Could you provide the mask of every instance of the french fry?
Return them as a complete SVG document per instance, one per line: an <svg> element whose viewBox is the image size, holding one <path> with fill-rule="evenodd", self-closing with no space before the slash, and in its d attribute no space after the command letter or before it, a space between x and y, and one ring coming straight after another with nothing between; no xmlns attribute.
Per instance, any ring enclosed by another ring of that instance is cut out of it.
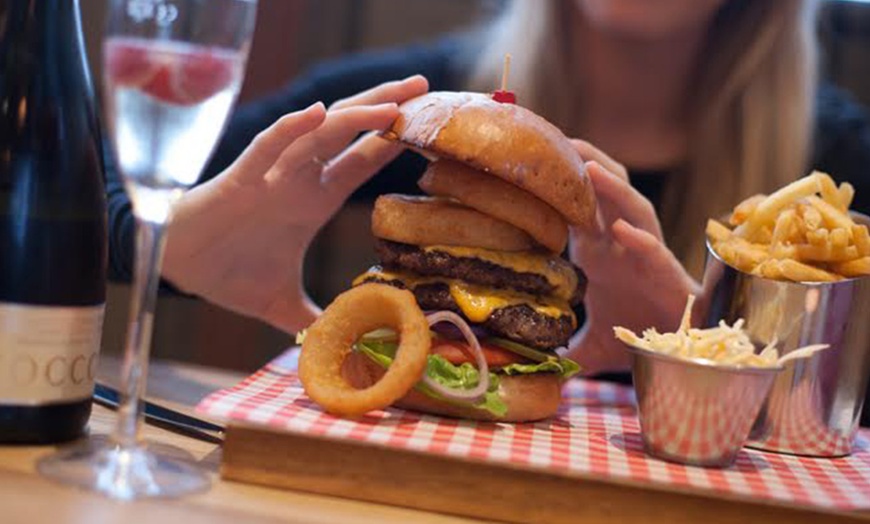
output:
<svg viewBox="0 0 870 524"><path fill-rule="evenodd" d="M770 254L772 258L779 259L784 259L788 258L793 259L797 258L797 250L795 245L775 244L770 246Z"/></svg>
<svg viewBox="0 0 870 524"><path fill-rule="evenodd" d="M774 223L779 212L798 200L820 192L820 186L819 175L815 173L796 181L778 190L759 203L753 213L734 231L738 236L749 238L756 230L760 229L766 224Z"/></svg>
<svg viewBox="0 0 870 524"><path fill-rule="evenodd" d="M846 211L850 208L854 198L855 192L854 186L849 183L841 183L838 190L841 202L840 209Z"/></svg>
<svg viewBox="0 0 870 524"><path fill-rule="evenodd" d="M826 173L816 172L819 178L822 199L829 204L845 212L849 207L842 208L842 200L837 186L832 177Z"/></svg>
<svg viewBox="0 0 870 524"><path fill-rule="evenodd" d="M831 246L798 245L794 246L797 260L805 262L813 262L836 263L847 262L859 258L858 252L856 246L851 246L840 248L835 248Z"/></svg>
<svg viewBox="0 0 870 524"><path fill-rule="evenodd" d="M784 276L778 260L770 259L764 261L755 267L751 274L774 280L782 280Z"/></svg>
<svg viewBox="0 0 870 524"><path fill-rule="evenodd" d="M727 239L731 236L732 232L729 228L717 220L709 219L707 223L706 232L708 238L714 243L723 241Z"/></svg>
<svg viewBox="0 0 870 524"><path fill-rule="evenodd" d="M824 228L820 228L810 231L806 231L806 238L810 245L819 246L825 246L829 245L829 230Z"/></svg>
<svg viewBox="0 0 870 524"><path fill-rule="evenodd" d="M754 244L771 244L773 235L773 228L766 225L761 228L755 231L747 240Z"/></svg>
<svg viewBox="0 0 870 524"><path fill-rule="evenodd" d="M831 269L837 273L846 277L851 278L865 276L870 276L870 256L865 256L865 257L845 262L831 265Z"/></svg>
<svg viewBox="0 0 870 524"><path fill-rule="evenodd" d="M832 282L842 280L841 276L791 259L776 260L779 265L779 270L784 278L796 282Z"/></svg>
<svg viewBox="0 0 870 524"><path fill-rule="evenodd" d="M796 206L798 214L802 221L802 231L812 231L822 227L824 221L821 213L807 201L801 201Z"/></svg>
<svg viewBox="0 0 870 524"><path fill-rule="evenodd" d="M849 245L852 235L852 230L850 229L838 228L831 230L829 239L830 241L830 246L835 249L841 249L845 248Z"/></svg>
<svg viewBox="0 0 870 524"><path fill-rule="evenodd" d="M753 273L766 278L776 280L788 280L796 282L831 282L841 280L839 275L790 259L775 260L771 259L759 264Z"/></svg>
<svg viewBox="0 0 870 524"><path fill-rule="evenodd" d="M729 220L730 224L735 227L745 222L748 217L755 211L757 207L767 196L763 194L757 194L746 199L740 203L735 207Z"/></svg>
<svg viewBox="0 0 870 524"><path fill-rule="evenodd" d="M866 225L855 225L852 229L853 242L857 249L860 256L865 257L870 256L870 231Z"/></svg>
<svg viewBox="0 0 870 524"><path fill-rule="evenodd" d="M795 209L787 209L780 214L776 221L771 237L770 244L774 246L787 244L792 242L792 238L798 229L798 218Z"/></svg>
<svg viewBox="0 0 870 524"><path fill-rule="evenodd" d="M760 263L769 258L768 250L766 246L756 244L752 244L745 240L737 237L732 236L728 239L714 245L714 249L725 262L734 267L742 271L750 273Z"/></svg>
<svg viewBox="0 0 870 524"><path fill-rule="evenodd" d="M831 229L838 228L843 228L851 231L851 228L854 223L847 213L829 204L820 198L815 196L811 196L806 199L821 215L824 221Z"/></svg>

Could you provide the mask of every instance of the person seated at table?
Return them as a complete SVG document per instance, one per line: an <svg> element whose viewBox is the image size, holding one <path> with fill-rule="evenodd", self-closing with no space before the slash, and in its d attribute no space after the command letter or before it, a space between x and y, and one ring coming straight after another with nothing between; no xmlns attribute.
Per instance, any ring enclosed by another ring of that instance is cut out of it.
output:
<svg viewBox="0 0 870 524"><path fill-rule="evenodd" d="M407 153L391 163L398 150L370 136L345 150L341 149L358 130L383 128L396 108L377 104L402 101L428 89L419 76L346 100L327 112L319 106L284 116L321 100L328 104L391 80L422 74L430 89L492 91L498 85L504 53L513 54L512 88L520 102L561 127L568 135L585 139L577 144L598 194L603 232L592 236L573 230L571 257L587 273L586 323L573 342L570 354L591 374L626 369L626 357L612 337L612 326L674 328L688 293L696 290L705 219L725 211L746 195L773 190L817 167L853 184L857 190L856 210L870 212L870 127L865 113L841 91L818 83L814 0L513 0L494 24L431 44L344 58L321 66L269 97L241 108L233 118L202 184L182 197L171 229L163 275L179 288L292 333L310 323L319 311L301 288L302 256L313 237L348 197L364 199L385 191L412 192L425 160ZM127 201L114 181L111 196L113 265L116 274L129 273L132 232ZM367 104L354 119L342 111L355 104Z"/></svg>

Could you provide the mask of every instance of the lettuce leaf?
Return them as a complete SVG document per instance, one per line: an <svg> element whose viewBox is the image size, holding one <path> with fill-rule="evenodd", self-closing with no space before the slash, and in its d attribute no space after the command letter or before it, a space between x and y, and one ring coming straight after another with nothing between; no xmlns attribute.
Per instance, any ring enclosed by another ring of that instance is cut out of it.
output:
<svg viewBox="0 0 870 524"><path fill-rule="evenodd" d="M355 344L355 349L361 352L378 364L385 368L390 366L395 357L395 353L397 349L397 345L393 343L389 343L370 341L361 341Z"/></svg>
<svg viewBox="0 0 870 524"><path fill-rule="evenodd" d="M498 386L498 374L514 376L526 374L545 373L559 374L563 379L567 379L579 372L581 367L572 360L550 357L547 361L522 364L512 364L498 369L498 373L490 372L490 385L486 394L473 407L486 410L500 417L506 413L507 407L497 394ZM479 383L480 377L478 370L470 363L455 365L438 355L429 355L425 373L440 384L453 389L472 389ZM395 341L362 339L355 347L385 369L393 362L398 346ZM433 398L449 402L457 402L444 398L421 382L414 386L416 390Z"/></svg>
<svg viewBox="0 0 870 524"><path fill-rule="evenodd" d="M472 365L468 363L457 366L438 355L429 355L426 371L427 375L442 385L455 389L471 389L479 383L480 375L477 369ZM490 384L482 399L472 405L478 409L483 409L497 416L504 416L507 412L507 407L498 394L498 376L489 372ZM455 402L448 399L443 399L437 392L433 391L423 383L419 383L416 387L421 392L433 398L439 398L448 402Z"/></svg>
<svg viewBox="0 0 870 524"><path fill-rule="evenodd" d="M480 377L478 370L472 364L466 363L459 366L452 364L442 357L437 355L429 355L425 373L440 384L453 389L472 389L479 383ZM386 369L394 359L398 345L394 342L372 341L364 340L357 343L355 348ZM507 407L497 394L498 388L498 378L494 373L490 373L490 385L482 399L471 405L476 408L485 410L497 416L503 416L507 411ZM456 401L444 398L420 381L414 388L425 395L444 401L456 403Z"/></svg>
<svg viewBox="0 0 870 524"><path fill-rule="evenodd" d="M517 375L539 373L557 373L561 375L563 379L567 379L576 374L580 371L580 366L572 360L554 358L545 362L522 364L512 364L499 368L499 371L507 375Z"/></svg>

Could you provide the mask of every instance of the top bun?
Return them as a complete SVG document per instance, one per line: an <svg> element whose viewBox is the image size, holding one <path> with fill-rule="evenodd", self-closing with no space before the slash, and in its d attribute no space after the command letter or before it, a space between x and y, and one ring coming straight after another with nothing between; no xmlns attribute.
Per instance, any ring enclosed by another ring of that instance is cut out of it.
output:
<svg viewBox="0 0 870 524"><path fill-rule="evenodd" d="M383 136L432 153L440 157L456 160L497 176L530 192L560 212L570 224L589 226L595 217L596 201L580 155L561 131L538 115L518 105L495 102L489 95L467 92L431 92L400 105L400 115Z"/></svg>

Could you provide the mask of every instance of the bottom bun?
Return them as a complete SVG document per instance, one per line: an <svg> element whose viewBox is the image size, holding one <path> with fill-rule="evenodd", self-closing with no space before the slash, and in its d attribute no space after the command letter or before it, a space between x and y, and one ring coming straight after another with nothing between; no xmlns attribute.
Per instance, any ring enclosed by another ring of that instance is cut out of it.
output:
<svg viewBox="0 0 870 524"><path fill-rule="evenodd" d="M558 374L542 373L541 374L512 376L500 375L498 393L501 399L508 407L505 416L496 416L488 411L467 406L460 406L430 397L413 389L393 405L405 409L465 419L513 422L520 422L540 420L556 415L560 404L563 381ZM360 389L368 387L377 382L384 374L386 370L363 354L352 351L345 360L342 370L343 377L353 386Z"/></svg>

